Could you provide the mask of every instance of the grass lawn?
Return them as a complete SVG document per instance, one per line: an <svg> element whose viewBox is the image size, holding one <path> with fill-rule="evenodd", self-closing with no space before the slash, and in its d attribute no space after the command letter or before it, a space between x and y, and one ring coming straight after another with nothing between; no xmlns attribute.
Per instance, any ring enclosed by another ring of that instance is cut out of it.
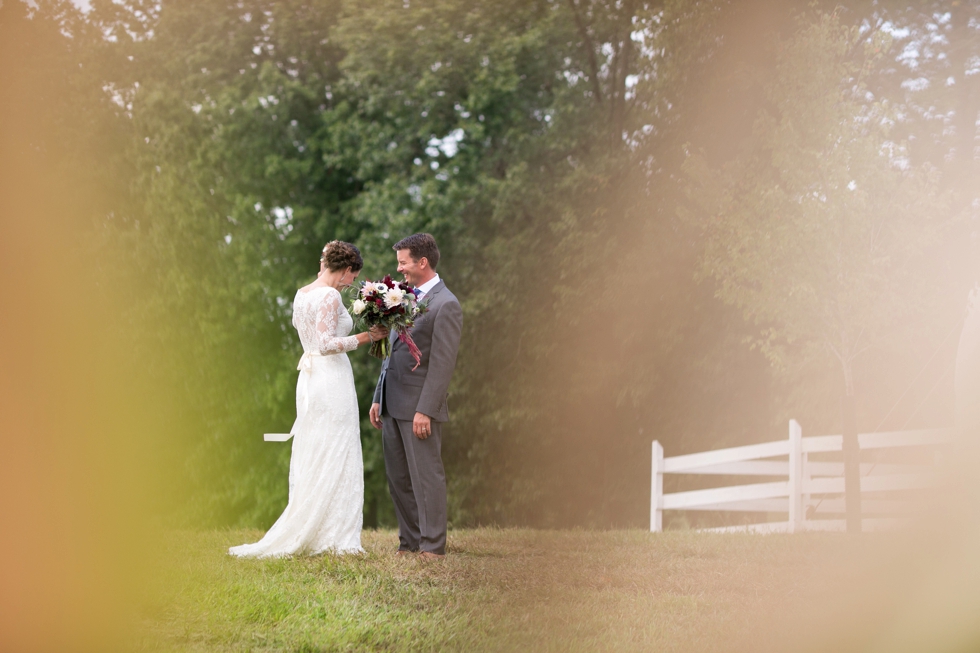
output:
<svg viewBox="0 0 980 653"><path fill-rule="evenodd" d="M890 633L899 630L911 596L931 578L924 565L908 565L910 559L925 559L922 539L909 536L818 534L775 536L702 534L688 531L654 534L638 531L548 531L476 529L450 531L447 560L431 563L395 557L396 535L387 531L364 532L365 555L268 560L238 560L224 554L228 546L258 539L262 532L242 530L173 533L165 543L162 566L142 610L139 651L321 651L350 650L433 651L879 651Z"/></svg>

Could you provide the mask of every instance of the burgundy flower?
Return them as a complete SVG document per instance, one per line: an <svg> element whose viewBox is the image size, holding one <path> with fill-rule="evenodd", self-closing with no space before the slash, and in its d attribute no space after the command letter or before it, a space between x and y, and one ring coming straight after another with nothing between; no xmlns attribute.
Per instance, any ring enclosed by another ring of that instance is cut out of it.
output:
<svg viewBox="0 0 980 653"><path fill-rule="evenodd" d="M406 306L400 303L391 307L386 306L386 296L388 291L397 289L404 293L413 292L413 299L417 300L422 293L408 283L394 281L389 274L375 284L379 288L368 293L361 292L361 299L369 305L361 314L358 321L368 326L383 325L389 328L405 343L416 362L416 367L421 363L420 352L409 334L417 316L427 311L427 301L411 301L411 306ZM380 358L387 358L391 353L390 341L385 338L374 343L371 348L371 355Z"/></svg>

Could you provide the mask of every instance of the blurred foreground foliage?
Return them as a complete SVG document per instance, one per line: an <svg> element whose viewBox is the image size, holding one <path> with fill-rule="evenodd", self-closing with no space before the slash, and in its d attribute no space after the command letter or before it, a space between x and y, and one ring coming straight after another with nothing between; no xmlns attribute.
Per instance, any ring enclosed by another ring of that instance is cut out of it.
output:
<svg viewBox="0 0 980 653"><path fill-rule="evenodd" d="M439 271L464 304L465 334L451 396L453 418L445 440L453 524L644 525L651 440L659 439L670 454L784 437L785 420L795 416L811 434L835 431L844 376L821 334L867 337L870 352L849 351L846 381L859 389L859 428L871 431L958 320L970 281L977 212L976 118L979 99L977 3L832 3L557 0L211 0L193 3L95 0L86 14L67 2L39 0L36 7L12 0L0 5L0 29L27 25L38 33L38 74L58 73L71 88L66 106L47 107L61 129L45 133L75 183L100 191L78 211L92 224L94 254L120 301L119 346L131 349L144 390L147 450L167 472L167 503L179 521L267 527L285 505L288 446L262 443L261 433L290 428L299 344L289 321L294 290L314 277L320 247L333 238L355 242L365 254L364 279L394 270L393 242L415 231L432 232L443 250ZM364 420L367 525L392 525L378 435ZM927 407L901 407L884 427L949 422L941 390ZM379 363L359 351L351 356L365 415ZM878 258L860 245L879 230L894 235ZM921 383L944 383L939 367ZM842 319L819 331L820 315Z"/></svg>

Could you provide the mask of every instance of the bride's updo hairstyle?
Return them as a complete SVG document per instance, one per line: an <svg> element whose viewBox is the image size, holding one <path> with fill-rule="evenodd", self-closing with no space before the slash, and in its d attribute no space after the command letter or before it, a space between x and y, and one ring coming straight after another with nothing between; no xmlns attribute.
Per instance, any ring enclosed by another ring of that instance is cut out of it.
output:
<svg viewBox="0 0 980 653"><path fill-rule="evenodd" d="M322 260L331 272L351 268L352 272L359 272L363 267L363 260L359 249L353 244L342 241L335 240L326 244L323 250Z"/></svg>

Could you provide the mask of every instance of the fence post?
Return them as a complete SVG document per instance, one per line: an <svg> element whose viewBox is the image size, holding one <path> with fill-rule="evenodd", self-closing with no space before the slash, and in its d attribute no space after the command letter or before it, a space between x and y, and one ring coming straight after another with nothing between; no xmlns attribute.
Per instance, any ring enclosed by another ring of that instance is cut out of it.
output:
<svg viewBox="0 0 980 653"><path fill-rule="evenodd" d="M802 429L797 420L790 420L789 425L789 528L790 532L802 531L802 523L805 517L803 502L803 470Z"/></svg>
<svg viewBox="0 0 980 653"><path fill-rule="evenodd" d="M651 487L650 532L662 532L663 495L664 450L658 441L653 441L652 449Z"/></svg>
<svg viewBox="0 0 980 653"><path fill-rule="evenodd" d="M861 488L860 463L861 453L855 419L855 405L854 396L845 394L842 398L842 450L844 462L846 528L847 532L862 532Z"/></svg>
<svg viewBox="0 0 980 653"><path fill-rule="evenodd" d="M804 452L802 456L803 478L802 512L801 521L804 522L804 531L805 529L805 523L808 519L808 513L811 502L811 496L809 492L812 478L808 458L808 453Z"/></svg>

